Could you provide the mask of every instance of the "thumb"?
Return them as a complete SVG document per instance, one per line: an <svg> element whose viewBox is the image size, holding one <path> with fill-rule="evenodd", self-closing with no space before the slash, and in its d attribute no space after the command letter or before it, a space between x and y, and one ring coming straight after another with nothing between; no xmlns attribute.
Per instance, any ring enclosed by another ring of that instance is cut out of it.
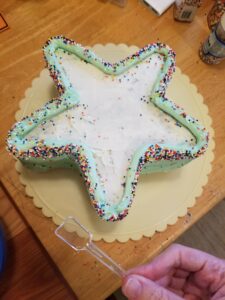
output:
<svg viewBox="0 0 225 300"><path fill-rule="evenodd" d="M122 287L122 291L126 297L130 300L181 300L184 299L166 289L158 285L152 281L142 276L136 275L129 275L124 279Z"/></svg>

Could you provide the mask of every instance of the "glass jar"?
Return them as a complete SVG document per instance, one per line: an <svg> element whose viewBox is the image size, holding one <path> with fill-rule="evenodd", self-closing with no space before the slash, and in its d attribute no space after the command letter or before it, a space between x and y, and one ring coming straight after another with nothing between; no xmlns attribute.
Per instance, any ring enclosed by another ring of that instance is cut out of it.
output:
<svg viewBox="0 0 225 300"><path fill-rule="evenodd" d="M193 19L196 13L198 7L200 7L202 2L201 0L177 0L175 1L174 10L174 19L185 22L191 22Z"/></svg>

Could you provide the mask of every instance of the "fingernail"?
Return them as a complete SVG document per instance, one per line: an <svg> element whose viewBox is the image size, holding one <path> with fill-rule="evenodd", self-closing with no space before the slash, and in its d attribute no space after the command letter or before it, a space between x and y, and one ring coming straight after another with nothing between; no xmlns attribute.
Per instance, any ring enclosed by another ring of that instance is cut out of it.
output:
<svg viewBox="0 0 225 300"><path fill-rule="evenodd" d="M136 299L140 296L141 292L141 285L139 281L134 278L128 278L128 280L126 282L124 287L123 288L123 292L127 297L132 299Z"/></svg>

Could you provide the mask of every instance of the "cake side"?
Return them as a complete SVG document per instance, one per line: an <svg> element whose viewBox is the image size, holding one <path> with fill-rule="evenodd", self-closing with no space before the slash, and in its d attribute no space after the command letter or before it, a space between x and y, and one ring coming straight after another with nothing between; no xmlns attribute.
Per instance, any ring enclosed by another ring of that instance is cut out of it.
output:
<svg viewBox="0 0 225 300"><path fill-rule="evenodd" d="M60 99L56 99L49 102L43 108L16 124L9 134L8 145L9 150L16 156L27 164L33 166L46 166L42 168L54 167L54 159L58 158L60 167L64 165L72 167L74 163L78 165L84 177L92 202L100 216L107 220L115 220L122 219L127 213L132 201L134 195L138 177L144 166L146 166L145 171L151 172L151 165L154 171L167 169L180 166L188 162L202 154L206 149L208 135L204 128L199 125L197 121L185 114L183 110L170 101L164 98L165 90L166 86L169 81L174 70L174 52L169 48L161 44L155 44L147 46L131 56L115 64L106 63L89 50L84 48L72 41L61 37L57 37L50 40L45 46L44 51L48 66L52 76L57 85L60 95ZM93 153L84 145L79 143L78 145L70 143L66 140L57 141L53 139L32 141L25 138L34 128L52 118L70 109L79 104L79 96L70 81L63 69L62 70L54 53L59 49L71 53L94 65L106 74L118 76L122 74L155 53L159 53L164 56L164 63L161 71L155 83L150 96L150 101L191 131L196 140L195 145L190 146L186 145L154 144L147 143L135 152L128 169L124 192L121 202L114 205L108 205L98 179L95 162L93 158ZM171 161L171 164L165 164L164 161Z"/></svg>

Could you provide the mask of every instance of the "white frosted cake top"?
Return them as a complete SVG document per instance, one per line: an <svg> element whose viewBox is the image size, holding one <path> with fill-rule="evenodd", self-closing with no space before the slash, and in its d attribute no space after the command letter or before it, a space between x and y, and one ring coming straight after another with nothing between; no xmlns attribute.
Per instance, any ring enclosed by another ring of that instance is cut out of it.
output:
<svg viewBox="0 0 225 300"><path fill-rule="evenodd" d="M149 100L154 84L161 70L163 63L163 56L158 54L154 54L143 62L130 70L118 76L107 75L95 67L90 64L80 60L77 56L65 53L61 50L57 50L57 55L62 66L70 81L79 95L80 103L73 108L60 114L52 119L44 122L26 136L28 140L38 139L38 140L51 138L57 142L63 139L64 142L76 144L86 144L91 150L96 163L97 172L100 178L103 189L108 203L119 203L123 194L125 178L133 153L145 145L158 144L181 145L185 144L189 146L195 144L195 140L190 132L182 126L182 127L171 117L160 110L152 104Z"/></svg>

